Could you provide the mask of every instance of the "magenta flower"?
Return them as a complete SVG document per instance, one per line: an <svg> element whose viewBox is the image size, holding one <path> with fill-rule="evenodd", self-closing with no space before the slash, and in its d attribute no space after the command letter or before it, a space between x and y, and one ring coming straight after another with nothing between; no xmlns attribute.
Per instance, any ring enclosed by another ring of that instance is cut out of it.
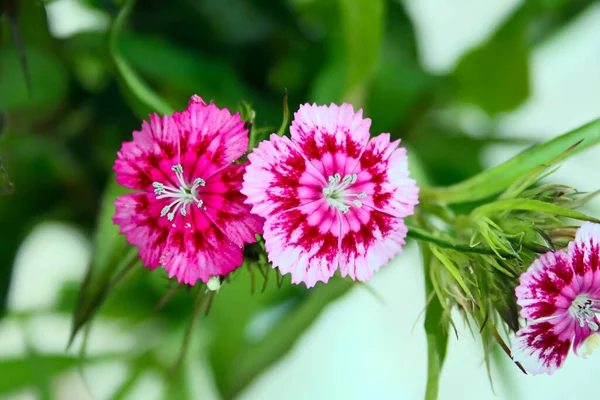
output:
<svg viewBox="0 0 600 400"><path fill-rule="evenodd" d="M342 275L362 281L368 281L374 272L401 251L407 231L402 218L412 214L418 200L418 188L409 175L406 150L398 147L400 140L390 142L390 134L384 134L369 140L370 119L362 119L362 109L355 113L350 104L321 106L307 104L300 107L291 126L291 139L272 134L269 141L263 141L249 156L250 164L246 169L242 191L248 198L246 202L253 205L252 212L265 217L264 236L269 261L284 274L291 273L293 283L304 282L309 288L319 281L327 282L339 267Z"/></svg>
<svg viewBox="0 0 600 400"><path fill-rule="evenodd" d="M520 278L520 284L516 289L517 303L522 307L521 316L533 322L519 331L512 350L514 360L520 362L523 367L532 374L546 373L551 374L564 364L572 343L576 356L587 338L598 333L600 323L596 315L600 310L600 224L586 223L579 228L574 242L569 243L568 251L549 252L539 257Z"/></svg>
<svg viewBox="0 0 600 400"><path fill-rule="evenodd" d="M140 192L121 196L116 201L116 212L113 218L130 244L138 246L140 257L146 266L152 269L160 265L168 271L170 277L176 276L179 282L193 285L199 279L206 283L211 276L225 275L242 264L243 244L255 241L255 234L262 232L263 219L250 213L250 207L243 203L245 198L240 192L245 165L230 165L246 152L248 145L248 134L238 114L233 115L227 110L218 108L213 104L205 104L200 97L193 95L185 112L177 112L170 116L150 115L150 123L143 121L141 131L133 132L133 142L124 142L114 166L117 183Z"/></svg>

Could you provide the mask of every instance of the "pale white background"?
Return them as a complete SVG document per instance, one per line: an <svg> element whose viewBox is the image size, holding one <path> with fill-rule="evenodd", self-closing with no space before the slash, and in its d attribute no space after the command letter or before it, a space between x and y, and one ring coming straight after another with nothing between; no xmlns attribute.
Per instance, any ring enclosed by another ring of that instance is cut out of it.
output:
<svg viewBox="0 0 600 400"><path fill-rule="evenodd" d="M243 400L286 399L423 399L426 374L426 346L420 313L424 305L423 279L417 247L411 244L405 252L372 278L371 287L383 298L383 303L360 287L329 307L289 354L269 370L242 395ZM481 117L481 113L465 107L456 122L475 135L486 124L498 124L503 135L548 139L600 116L600 5L596 3L560 33L534 50L531 63L532 91L530 99L516 111L491 121ZM58 288L66 281L80 281L90 254L90 242L70 226L47 223L37 228L23 246L18 257L9 304L12 311L41 310L39 317L18 320L11 318L0 322L0 359L20 356L30 346L41 352L60 354L64 349L64 340L69 331L70 315L43 314L56 299ZM495 379L496 397L492 394L483 364L480 345L465 329L457 340L452 337L441 382L440 400L529 399L598 398L595 378L600 367L600 354L585 360L570 356L564 368L553 376L527 377L507 363L504 368L509 374ZM407 10L415 25L422 63L433 73L451 71L462 54L490 36L494 29L520 4L519 0L404 0ZM53 390L60 399L107 399L129 373L127 366L117 363L101 363L86 369L91 395L74 370L62 375L54 383ZM108 21L105 15L89 13L74 0L57 0L47 7L54 34L66 36L83 29L105 29ZM600 188L600 150L596 147L565 163L552 179L589 191ZM90 354L100 354L130 348L137 338L109 321L98 321L90 341ZM162 377L146 374L130 394L131 399L162 398ZM194 366L189 378L194 383L197 399L217 399L207 368ZM517 146L494 146L486 151L483 161L491 167L522 149ZM11 397L17 399L35 398L29 390ZM600 216L600 201L595 201L588 210Z"/></svg>

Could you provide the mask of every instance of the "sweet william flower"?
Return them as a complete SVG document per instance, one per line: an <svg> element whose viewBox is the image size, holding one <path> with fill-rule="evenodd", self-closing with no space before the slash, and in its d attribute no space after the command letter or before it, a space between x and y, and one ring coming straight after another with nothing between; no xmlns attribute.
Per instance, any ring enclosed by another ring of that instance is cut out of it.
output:
<svg viewBox="0 0 600 400"><path fill-rule="evenodd" d="M207 283L210 277L225 275L241 265L243 244L255 241L255 233L262 233L263 219L250 213L250 207L243 203L244 197L240 192L245 164L231 164L244 154L248 146L248 134L238 114L233 115L227 110L218 108L213 104L205 104L200 97L193 95L186 110L162 117L152 114L149 122L143 121L141 130L133 133L133 141L123 143L114 166L117 182L126 187L140 192L123 195L116 200L116 212L113 219L130 244L138 246L140 257L146 266L152 269L160 265L180 282L193 285L199 280Z"/></svg>
<svg viewBox="0 0 600 400"><path fill-rule="evenodd" d="M539 257L520 278L520 284L516 289L517 303L522 307L520 315L529 321L529 325L519 330L512 351L514 360L519 362L531 374L553 373L562 366L571 348L577 356L585 356L589 354L591 345L598 344L597 336L600 325L597 315L600 311L600 224L586 223L578 229L574 242L569 243L567 251L549 252Z"/></svg>
<svg viewBox="0 0 600 400"><path fill-rule="evenodd" d="M409 176L406 149L399 147L399 140L391 142L389 134L382 134L370 140L370 119L362 119L362 109L355 113L350 104L323 106L305 104L297 111L291 126L291 139L273 134L268 141L263 141L249 156L250 164L246 169L242 192L246 195L253 212L265 218L264 238L269 261L284 274L290 273L293 283L304 282L308 288L320 281L326 282L339 269L342 275L361 281L368 281L374 272L401 251L407 231L403 218L413 213L414 207L418 202L418 187Z"/></svg>

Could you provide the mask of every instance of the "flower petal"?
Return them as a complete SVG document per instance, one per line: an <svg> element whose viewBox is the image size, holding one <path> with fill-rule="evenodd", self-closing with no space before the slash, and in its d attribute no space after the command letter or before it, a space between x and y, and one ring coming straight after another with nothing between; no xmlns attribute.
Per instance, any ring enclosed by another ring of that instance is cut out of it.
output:
<svg viewBox="0 0 600 400"><path fill-rule="evenodd" d="M197 95L190 100L188 107L185 111L173 113L173 118L178 125L182 133L180 141L181 149L181 163L186 174L186 179L190 182L199 177L205 180L209 179L212 175L239 158L248 150L248 132L238 113L232 115L227 109L220 109L214 104L205 104Z"/></svg>
<svg viewBox="0 0 600 400"><path fill-rule="evenodd" d="M253 205L252 212L265 217L311 202L323 197L322 190L327 184L324 178L306 159L287 137L280 137L273 133L268 141L261 142L248 157L250 163L247 167L241 192L249 198L245 202Z"/></svg>
<svg viewBox="0 0 600 400"><path fill-rule="evenodd" d="M357 176L357 181L351 191L357 194L363 192L367 194L362 203L380 211L399 217L405 217L414 213L414 205L418 204L418 194L419 190L414 180L409 178L408 161L405 148L399 147L400 139L390 143L390 134L384 133L370 140L360 159L360 163L355 172Z"/></svg>
<svg viewBox="0 0 600 400"><path fill-rule="evenodd" d="M213 223L223 231L229 239L237 245L242 247L244 243L251 243L256 241L255 234L262 234L264 219L257 215L250 213L250 206L244 203L245 197L240 191L242 184L242 178L247 164L239 164L229 166L212 176L206 183L198 197L203 201L204 210Z"/></svg>
<svg viewBox="0 0 600 400"><path fill-rule="evenodd" d="M290 128L292 140L309 160L327 178L337 172L344 176L351 173L370 136L369 130L372 120L362 118L362 109L355 113L351 104L334 105L333 103L329 106L321 106L305 104L300 106L299 110L294 115L294 119Z"/></svg>
<svg viewBox="0 0 600 400"><path fill-rule="evenodd" d="M179 140L180 134L179 129L171 116L160 117L155 114L151 114L150 122L142 121L142 130L133 132L133 142L123 142L121 149L117 153L117 159L113 168L116 173L116 179L119 184L134 190L153 191L152 185L153 181L168 182L173 176L171 167L179 162Z"/></svg>
<svg viewBox="0 0 600 400"><path fill-rule="evenodd" d="M405 243L407 229L402 219L365 207L359 208L351 207L348 213L341 215L342 238L341 243L340 268L342 276L348 275L353 279L364 281L370 280L372 273L388 263L393 257L402 252L402 247Z"/></svg>
<svg viewBox="0 0 600 400"><path fill-rule="evenodd" d="M579 356L579 351L581 347L587 338L591 335L597 333L590 329L588 324L586 324L582 327L575 323L574 328L575 332L574 333L574 338L573 349L575 354ZM600 325L600 324L597 318L595 318L595 323Z"/></svg>
<svg viewBox="0 0 600 400"><path fill-rule="evenodd" d="M588 222L582 225L578 230L574 242L569 243L568 252L573 269L575 273L578 286L581 293L589 293L593 295L600 293L600 224Z"/></svg>
<svg viewBox="0 0 600 400"><path fill-rule="evenodd" d="M172 224L179 228L184 225L185 229L172 229L161 257L161 263L171 278L175 276L179 282L193 285L199 280L206 283L211 276L223 276L241 266L243 261L242 248L231 241L205 214L203 210L191 207L189 213L185 218L178 213ZM193 220L187 228L186 221Z"/></svg>
<svg viewBox="0 0 600 400"><path fill-rule="evenodd" d="M291 273L293 283L304 282L307 287L313 287L317 281L327 282L338 268L340 223L338 211L332 207L324 200L319 200L278 214L267 219L264 228L264 239L269 258L275 268L279 268L282 274Z"/></svg>
<svg viewBox="0 0 600 400"><path fill-rule="evenodd" d="M120 233L126 235L126 240L133 245L138 246L139 250L139 255L146 267L153 269L160 265L160 258L167 241L171 228L169 221L165 218L159 218L163 204L154 200L154 195L146 193L137 193L120 196L115 202L116 211L113 217L113 222L121 227Z"/></svg>
<svg viewBox="0 0 600 400"><path fill-rule="evenodd" d="M534 375L545 373L550 375L563 365L571 346L571 340L573 333L570 328L573 323L569 316L565 316L532 324L518 331L512 349L512 356L515 361L520 363L526 371Z"/></svg>
<svg viewBox="0 0 600 400"><path fill-rule="evenodd" d="M549 317L566 310L577 295L570 286L573 279L573 272L567 254L562 251L545 253L535 260L526 272L520 276L520 284L516 289L517 302L522 308L520 313L522 317L529 319L536 319Z"/></svg>

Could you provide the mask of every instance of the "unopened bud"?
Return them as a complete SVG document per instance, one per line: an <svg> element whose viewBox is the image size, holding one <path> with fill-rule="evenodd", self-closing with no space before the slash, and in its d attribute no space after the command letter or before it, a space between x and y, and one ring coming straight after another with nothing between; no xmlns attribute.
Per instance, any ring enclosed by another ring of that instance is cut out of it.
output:
<svg viewBox="0 0 600 400"><path fill-rule="evenodd" d="M211 276L208 281L206 285L207 285L208 290L213 291L218 291L220 288L222 283L221 281L221 277L217 276Z"/></svg>

